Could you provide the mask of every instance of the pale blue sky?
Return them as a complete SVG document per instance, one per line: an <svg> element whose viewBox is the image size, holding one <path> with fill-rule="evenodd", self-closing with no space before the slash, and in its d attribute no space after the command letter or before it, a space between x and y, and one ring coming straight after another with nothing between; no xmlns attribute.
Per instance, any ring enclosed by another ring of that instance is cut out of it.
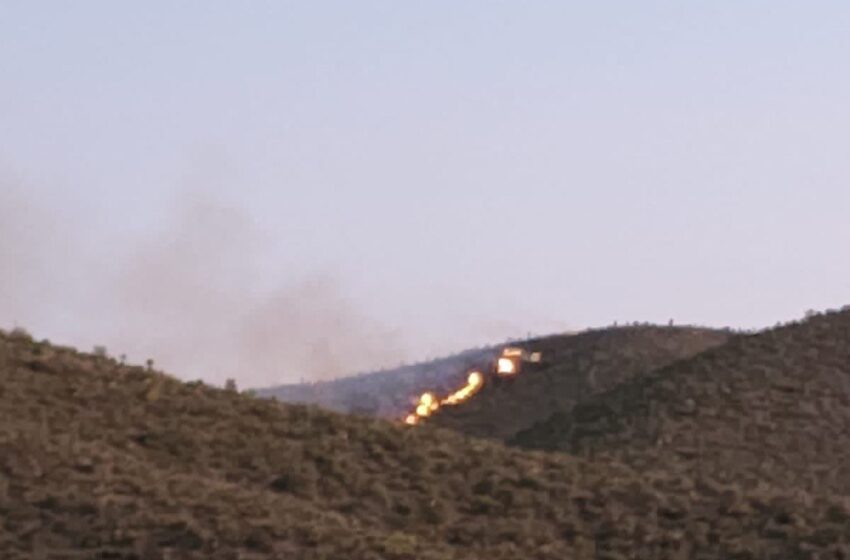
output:
<svg viewBox="0 0 850 560"><path fill-rule="evenodd" d="M183 377L237 378L244 384L262 384L386 365L523 334L638 320L757 327L800 316L805 310L850 304L850 102L850 5L845 2L435 2L50 2L1 0L0 5L0 180L4 242L0 240L0 325L22 324L40 336L85 346L101 342L140 361L150 355ZM312 367L329 347L335 360ZM346 356L359 347L366 354L350 363ZM289 325L268 309L299 319ZM262 318L243 317L245 308L257 309Z"/></svg>

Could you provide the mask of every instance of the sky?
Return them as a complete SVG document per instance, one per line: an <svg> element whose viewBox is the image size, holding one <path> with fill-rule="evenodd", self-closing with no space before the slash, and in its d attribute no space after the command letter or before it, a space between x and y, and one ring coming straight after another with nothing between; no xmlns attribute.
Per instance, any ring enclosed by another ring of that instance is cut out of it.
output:
<svg viewBox="0 0 850 560"><path fill-rule="evenodd" d="M510 338L637 321L757 328L850 303L850 71L850 5L842 1L587 2L413 1L307 2L150 1L146 2L2 0L0 4L0 328L24 327L36 337L88 349L98 344L137 363L148 359L181 378L259 386L332 377L420 360Z"/></svg>

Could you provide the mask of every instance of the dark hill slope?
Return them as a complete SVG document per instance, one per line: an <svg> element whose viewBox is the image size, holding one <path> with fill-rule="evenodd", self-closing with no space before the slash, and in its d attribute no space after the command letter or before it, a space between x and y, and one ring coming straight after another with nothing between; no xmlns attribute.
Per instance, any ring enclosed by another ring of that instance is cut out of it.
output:
<svg viewBox="0 0 850 560"><path fill-rule="evenodd" d="M724 343L732 336L724 331L697 328L641 326L589 331L571 336L554 336L531 341L522 345L531 350L541 351L545 359L544 368L532 368L507 383L487 386L463 406L443 408L431 421L436 425L451 428L470 435L506 440L557 412L568 412L576 403L593 395L610 389L627 380Z"/></svg>
<svg viewBox="0 0 850 560"><path fill-rule="evenodd" d="M367 373L322 382L288 384L254 390L257 396L274 398L282 402L302 404L314 404L326 409L344 413L357 413L388 418L401 418L410 410L411 399L426 391L449 392L463 384L468 369L480 367L495 356L495 349L470 349L451 356L421 363L408 365L382 371Z"/></svg>
<svg viewBox="0 0 850 560"><path fill-rule="evenodd" d="M790 488L805 488L814 492L850 494L850 311L821 315L807 321L753 335L733 338L728 344L617 387L574 408L571 412L558 414L514 438L522 446L566 451L586 456L614 458L641 469L703 473L750 487L767 482Z"/></svg>
<svg viewBox="0 0 850 560"><path fill-rule="evenodd" d="M514 449L429 427L406 428L378 420L342 416L302 406L285 406L195 384L184 384L154 372L0 335L0 558L225 559L291 558L296 559L391 560L621 558L837 558L850 554L850 510L843 504L762 488L749 492L663 471L646 478L609 460L592 461Z"/></svg>
<svg viewBox="0 0 850 560"><path fill-rule="evenodd" d="M548 373L556 375L553 407L538 402L548 414L567 406L577 397L575 391L583 391L582 396L606 389L640 371L645 371L684 357L725 341L729 334L722 331L691 328L666 328L645 326L616 328L547 336L509 344L543 351L548 364L562 366ZM467 350L451 356L411 365L321 382L289 384L255 390L257 396L274 398L286 403L314 404L326 409L344 413L355 413L397 419L407 414L417 397L428 390L445 395L463 385L471 369L487 369L501 347L492 347ZM468 416L455 420L451 413L446 420L446 425L473 435L505 439L533 422L503 424L504 417L485 413L481 407L501 403L484 401ZM529 388L531 395L540 386L533 383ZM541 420L547 416L534 416L533 421ZM535 382L544 384L542 378L535 377Z"/></svg>

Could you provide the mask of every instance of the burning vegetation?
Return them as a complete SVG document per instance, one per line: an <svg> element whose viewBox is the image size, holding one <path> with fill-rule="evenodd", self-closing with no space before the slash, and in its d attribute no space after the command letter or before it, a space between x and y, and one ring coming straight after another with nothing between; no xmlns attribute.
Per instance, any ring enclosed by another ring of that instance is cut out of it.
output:
<svg viewBox="0 0 850 560"><path fill-rule="evenodd" d="M426 392L419 396L415 403L415 410L405 417L404 422L409 425L417 425L424 419L430 416L442 406L455 406L467 401L485 385L485 375L475 369L469 373L465 385L439 400L433 392ZM519 373L523 362L539 363L542 355L538 352L529 353L520 348L508 347L503 349L500 355L494 362L491 368L492 378L508 378L513 377Z"/></svg>

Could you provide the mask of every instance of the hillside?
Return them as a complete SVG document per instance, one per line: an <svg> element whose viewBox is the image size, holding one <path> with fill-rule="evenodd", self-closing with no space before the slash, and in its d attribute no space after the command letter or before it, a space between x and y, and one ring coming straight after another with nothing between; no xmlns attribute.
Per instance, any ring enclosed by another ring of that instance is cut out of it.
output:
<svg viewBox="0 0 850 560"><path fill-rule="evenodd" d="M54 558L148 559L153 558L267 558L381 560L624 558L838 558L850 555L850 509L843 503L765 486L748 490L701 476L657 470L646 476L607 458L588 460L510 448L428 426L410 428L375 419L348 417L303 406L284 405L195 384L185 384L161 374L6 334L0 336L0 557L5 559Z"/></svg>
<svg viewBox="0 0 850 560"><path fill-rule="evenodd" d="M485 386L475 397L460 407L444 407L430 420L433 424L454 429L473 436L506 440L557 412L568 412L576 403L593 395L610 389L627 380L724 343L732 336L726 331L686 327L636 326L587 331L571 336L554 336L530 341L521 345L530 351L540 351L545 359L543 367L536 367L505 384Z"/></svg>
<svg viewBox="0 0 850 560"><path fill-rule="evenodd" d="M526 447L568 451L578 455L622 461L645 471L660 470L707 474L751 488L768 483L787 488L804 489L817 493L850 495L850 310L818 316L806 321L753 335L734 338L727 344L620 385L577 406L571 412L559 413L518 435L513 442Z"/></svg>
<svg viewBox="0 0 850 560"><path fill-rule="evenodd" d="M408 412L412 398L426 391L448 392L463 382L469 369L479 368L492 359L496 351L489 348L466 350L454 355L421 363L407 365L376 372L370 372L328 381L288 384L254 390L257 396L274 398L282 402L302 404L314 404L326 409L344 413L356 413L387 418L399 418Z"/></svg>
<svg viewBox="0 0 850 560"><path fill-rule="evenodd" d="M654 369L677 359L688 357L711 346L725 342L730 333L718 330L678 327L629 326L539 337L509 344L542 351L550 367L536 375L517 380L518 400L489 387L466 406L449 410L435 422L471 435L505 439L560 410L568 410L577 399L607 389L637 373ZM355 413L394 419L401 418L410 411L412 400L427 391L446 394L462 386L470 370L486 370L498 352L500 346L467 350L445 358L322 382L289 384L253 390L257 396L274 398L287 403L314 404L326 409L344 413ZM533 410L523 403L534 402L536 406ZM544 400L536 399L540 395L546 395Z"/></svg>

